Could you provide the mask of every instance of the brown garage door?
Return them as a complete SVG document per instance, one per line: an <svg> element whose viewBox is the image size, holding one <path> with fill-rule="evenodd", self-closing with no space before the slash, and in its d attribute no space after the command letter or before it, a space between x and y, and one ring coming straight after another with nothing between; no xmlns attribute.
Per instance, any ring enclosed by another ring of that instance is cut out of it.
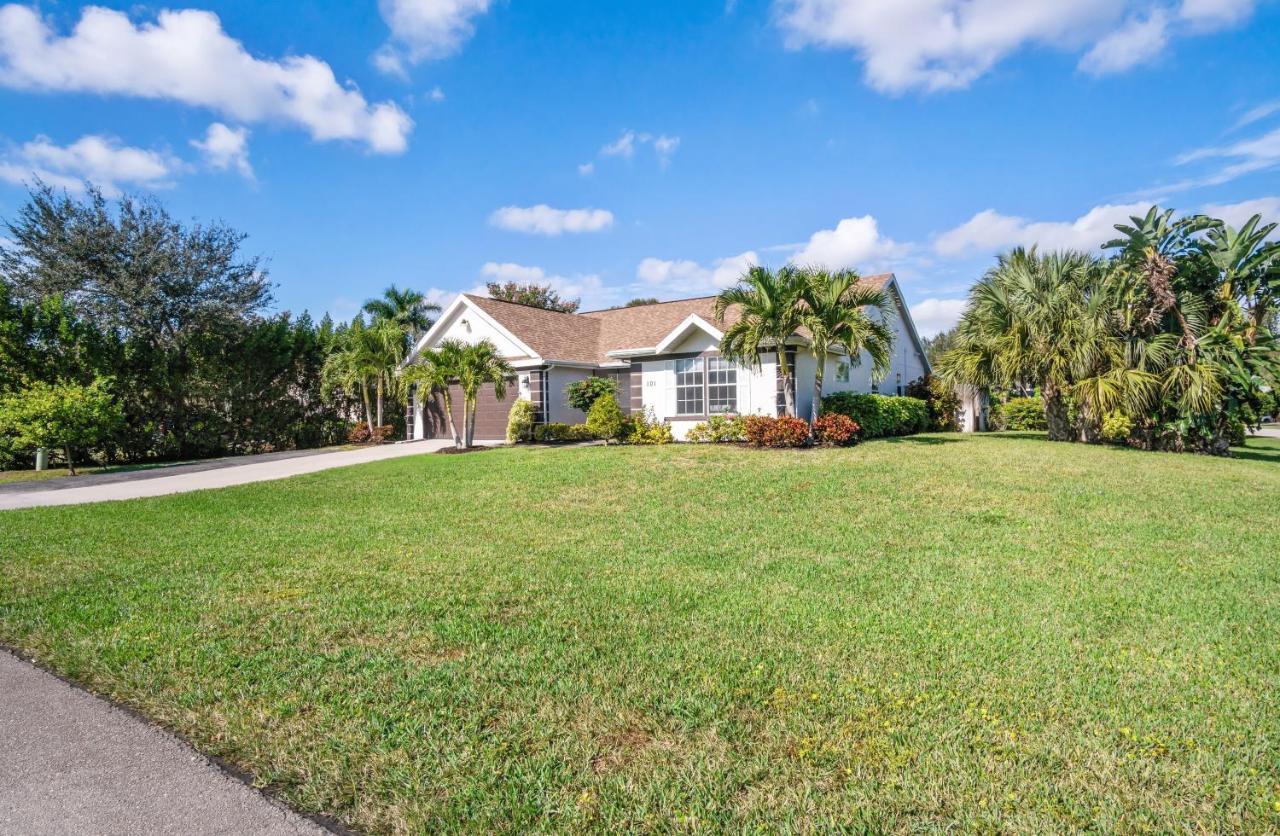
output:
<svg viewBox="0 0 1280 836"><path fill-rule="evenodd" d="M478 441L489 440L501 440L505 438L507 421L511 406L518 394L515 379L510 379L508 383L505 401L496 400L491 384L483 387L477 396L474 440ZM451 435L443 406L443 399L438 394L424 404L424 432L427 439L450 439ZM463 401L461 387L455 384L449 388L454 421L459 435L464 432L462 421Z"/></svg>

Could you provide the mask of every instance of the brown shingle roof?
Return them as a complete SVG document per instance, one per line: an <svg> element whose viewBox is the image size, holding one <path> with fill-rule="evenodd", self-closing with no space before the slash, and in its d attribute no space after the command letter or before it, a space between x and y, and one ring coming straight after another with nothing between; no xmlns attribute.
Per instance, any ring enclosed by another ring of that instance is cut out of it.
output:
<svg viewBox="0 0 1280 836"><path fill-rule="evenodd" d="M618 358L608 356L609 352L654 347L691 315L695 314L721 330L738 319L737 308L729 308L723 322L717 322L714 315L715 295L638 306L569 314L465 293L467 299L478 306L546 360L591 363L617 362ZM862 282L882 289L891 278L891 273L863 277Z"/></svg>

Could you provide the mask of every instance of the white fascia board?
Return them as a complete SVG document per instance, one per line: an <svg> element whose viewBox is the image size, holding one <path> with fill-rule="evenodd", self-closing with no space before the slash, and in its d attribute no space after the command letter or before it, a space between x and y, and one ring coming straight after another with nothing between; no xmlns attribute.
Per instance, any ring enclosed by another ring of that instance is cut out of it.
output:
<svg viewBox="0 0 1280 836"><path fill-rule="evenodd" d="M451 322L451 318L459 308L466 307L468 312L477 316L513 343L528 357L543 362L539 355L522 340L486 312L472 302L464 295L460 294L448 307L431 329L424 335L405 360L402 366L412 362L425 348L434 346Z"/></svg>
<svg viewBox="0 0 1280 836"><path fill-rule="evenodd" d="M919 355L921 362L926 374L931 374L932 370L928 357L917 331L912 318L894 274L890 274L890 279L886 286L892 288L893 294L899 317L906 326L915 348Z"/></svg>
<svg viewBox="0 0 1280 836"><path fill-rule="evenodd" d="M680 340L691 330L700 329L719 342L723 337L723 333L697 314L691 314L666 336L655 348L655 353L662 353Z"/></svg>

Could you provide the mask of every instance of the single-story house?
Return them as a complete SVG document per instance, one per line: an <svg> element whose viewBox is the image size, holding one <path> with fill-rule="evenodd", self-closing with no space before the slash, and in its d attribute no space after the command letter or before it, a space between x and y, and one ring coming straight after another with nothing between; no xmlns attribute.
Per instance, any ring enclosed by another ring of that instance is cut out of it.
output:
<svg viewBox="0 0 1280 836"><path fill-rule="evenodd" d="M737 312L731 308L720 323L714 317L714 296L579 313L564 313L463 293L446 309L432 328L416 343L406 362L450 339L471 343L490 339L517 373L506 403L497 402L490 386L482 390L476 406L476 441L503 439L512 396L533 401L539 423L581 423L586 415L568 405L564 388L574 381L594 376L617 380L620 406L627 413L649 410L656 419L670 423L675 437L681 440L689 428L715 414L782 414L783 398L775 354L766 354L759 368L746 368L724 360L717 350L724 326L736 320ZM864 356L857 362L842 354L828 357L823 393L842 391L903 393L905 386L930 370L926 356L893 274L864 277L863 281L888 291L897 315L891 317L895 335L894 356L887 377L877 385L871 381L871 361ZM410 400L409 436L414 439L450 437L440 397L415 397ZM802 332L785 345L796 375L797 413L809 415L816 367ZM456 424L460 427L461 395L456 390L451 397Z"/></svg>

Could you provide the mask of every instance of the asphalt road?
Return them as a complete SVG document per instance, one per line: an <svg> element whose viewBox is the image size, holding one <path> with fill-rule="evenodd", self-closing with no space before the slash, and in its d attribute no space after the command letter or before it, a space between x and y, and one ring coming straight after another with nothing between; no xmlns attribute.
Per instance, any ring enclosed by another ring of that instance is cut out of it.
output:
<svg viewBox="0 0 1280 836"><path fill-rule="evenodd" d="M0 833L45 836L68 834L213 834L260 836L280 834L322 834L328 831L232 777L172 735L73 686L0 649Z"/></svg>

